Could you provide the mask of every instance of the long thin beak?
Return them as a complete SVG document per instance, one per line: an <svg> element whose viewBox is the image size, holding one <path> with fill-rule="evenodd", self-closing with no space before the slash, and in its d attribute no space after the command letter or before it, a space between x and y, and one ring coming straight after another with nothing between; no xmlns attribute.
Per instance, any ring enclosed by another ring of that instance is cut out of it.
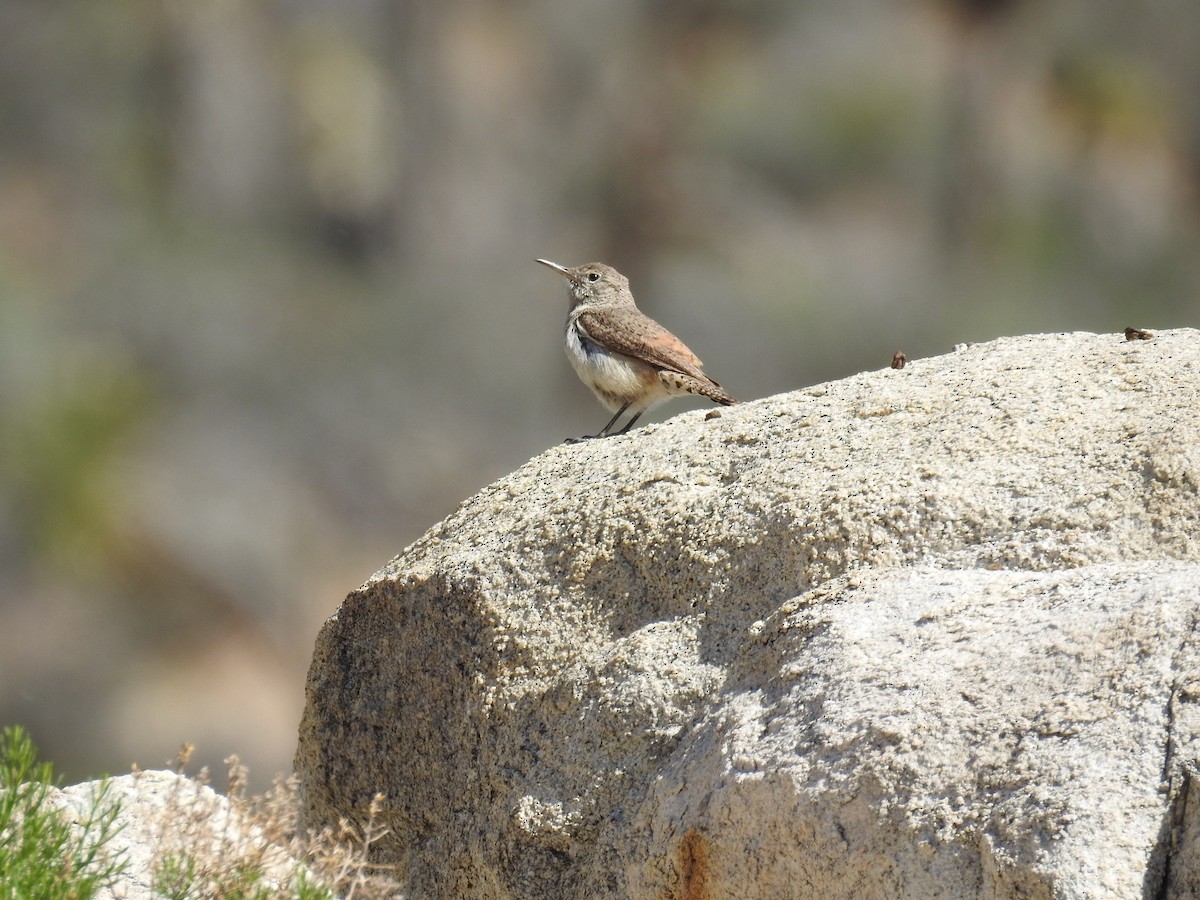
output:
<svg viewBox="0 0 1200 900"><path fill-rule="evenodd" d="M574 282L575 278L568 268L559 264L546 259L539 258L535 261L555 271Z"/></svg>

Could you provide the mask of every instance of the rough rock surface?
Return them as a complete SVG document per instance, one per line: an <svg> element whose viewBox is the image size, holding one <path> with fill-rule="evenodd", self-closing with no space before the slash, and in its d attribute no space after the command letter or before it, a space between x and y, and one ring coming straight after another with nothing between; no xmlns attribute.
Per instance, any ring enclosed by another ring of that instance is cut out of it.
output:
<svg viewBox="0 0 1200 900"><path fill-rule="evenodd" d="M314 825L360 811L377 790L388 794L391 837L382 848L417 897L1064 898L1195 896L1200 892L1200 801L1188 799L1200 731L1200 332L1177 329L1134 343L1118 335L1062 334L1005 339L712 413L700 409L616 438L553 448L469 500L347 598L320 633L311 667L296 763Z"/></svg>

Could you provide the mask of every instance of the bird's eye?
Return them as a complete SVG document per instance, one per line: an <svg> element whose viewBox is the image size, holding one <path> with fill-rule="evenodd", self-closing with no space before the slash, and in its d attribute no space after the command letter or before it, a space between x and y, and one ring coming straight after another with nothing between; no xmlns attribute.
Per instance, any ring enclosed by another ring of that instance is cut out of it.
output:
<svg viewBox="0 0 1200 900"><path fill-rule="evenodd" d="M600 277L598 273L594 272L590 272L587 277L589 281L593 282L598 281Z"/></svg>

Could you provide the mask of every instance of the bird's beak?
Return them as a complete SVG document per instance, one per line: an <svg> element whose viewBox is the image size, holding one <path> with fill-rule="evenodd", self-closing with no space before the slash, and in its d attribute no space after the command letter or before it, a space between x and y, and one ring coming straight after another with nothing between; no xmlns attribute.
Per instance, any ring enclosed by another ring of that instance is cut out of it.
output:
<svg viewBox="0 0 1200 900"><path fill-rule="evenodd" d="M577 281L575 277L568 268L559 264L546 259L538 259L535 261L557 272L573 282Z"/></svg>

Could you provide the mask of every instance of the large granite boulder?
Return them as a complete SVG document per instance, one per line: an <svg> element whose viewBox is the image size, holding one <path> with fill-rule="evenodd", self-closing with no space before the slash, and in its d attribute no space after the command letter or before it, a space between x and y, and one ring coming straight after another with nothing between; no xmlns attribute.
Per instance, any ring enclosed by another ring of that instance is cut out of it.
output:
<svg viewBox="0 0 1200 900"><path fill-rule="evenodd" d="M694 411L621 437L553 448L469 500L348 597L320 633L312 663L296 761L312 825L360 815L376 791L387 793L390 836L377 847L419 898L888 898L1191 897L1200 892L1200 804L1188 800L1200 729L1200 332L1180 329L1130 343L1120 335L1060 334L1005 339L718 411Z"/></svg>

